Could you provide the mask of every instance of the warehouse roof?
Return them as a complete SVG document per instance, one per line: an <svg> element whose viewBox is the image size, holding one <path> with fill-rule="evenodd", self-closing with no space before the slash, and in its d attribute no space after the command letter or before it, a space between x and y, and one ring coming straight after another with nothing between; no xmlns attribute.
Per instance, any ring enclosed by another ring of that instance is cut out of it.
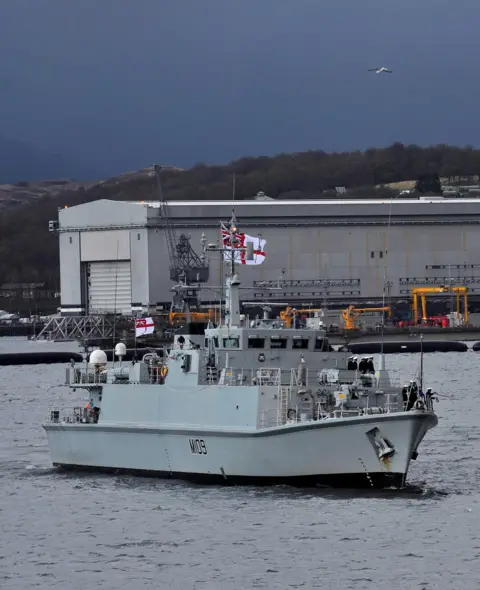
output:
<svg viewBox="0 0 480 590"><path fill-rule="evenodd" d="M378 199L352 199L348 200L344 199L326 200L327 199L313 200L239 200L234 203L235 207L248 206L254 206L265 207L269 206L316 205L359 205L402 204L433 203L450 204L457 203L480 203L480 198L454 198L450 199L439 197L423 197L419 199L402 199L396 198L384 200ZM173 201L169 201L169 205L177 207L182 206L188 207L195 206L232 206L232 201L190 201L177 200ZM130 202L134 204L141 204L145 206L156 208L160 207L160 202L156 201L142 201L140 202Z"/></svg>

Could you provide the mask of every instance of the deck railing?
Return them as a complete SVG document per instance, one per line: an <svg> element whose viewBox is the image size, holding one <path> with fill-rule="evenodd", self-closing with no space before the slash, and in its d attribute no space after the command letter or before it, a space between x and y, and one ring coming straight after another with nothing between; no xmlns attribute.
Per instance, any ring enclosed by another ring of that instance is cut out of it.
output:
<svg viewBox="0 0 480 590"><path fill-rule="evenodd" d="M96 408L77 406L62 409L56 408L50 408L47 416L46 423L86 424L94 424L98 422L100 412L100 408Z"/></svg>
<svg viewBox="0 0 480 590"><path fill-rule="evenodd" d="M377 401L372 401L371 395L367 396L362 396L356 400L348 400L348 404L327 408L323 400L316 399L306 402L300 402L284 410L281 398L277 408L260 411L259 416L259 428L268 428L288 424L294 424L300 422L308 422L369 415L394 413L405 409L399 394L386 393ZM424 406L427 410L432 411L433 406Z"/></svg>
<svg viewBox="0 0 480 590"><path fill-rule="evenodd" d="M219 384L228 386L249 385L286 385L296 387L318 388L323 385L334 385L351 384L355 381L360 385L367 387L377 387L379 382L375 374L363 375L357 371L351 371L335 369L324 370L306 369L301 372L296 369L266 368L262 369L251 369L230 367L219 373ZM399 387L404 383L396 372L389 370L390 387Z"/></svg>

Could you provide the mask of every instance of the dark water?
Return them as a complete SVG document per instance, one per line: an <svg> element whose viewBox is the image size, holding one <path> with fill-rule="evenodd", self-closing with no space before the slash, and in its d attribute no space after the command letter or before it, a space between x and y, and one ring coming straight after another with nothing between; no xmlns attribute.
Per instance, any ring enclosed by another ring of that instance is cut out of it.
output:
<svg viewBox="0 0 480 590"><path fill-rule="evenodd" d="M409 489L401 491L366 492L304 491L280 487L267 489L203 487L176 482L126 477L58 474L50 468L45 436L41 426L49 407L69 393L60 384L64 378L64 366L0 367L0 589L60 588L64 590L167 588L171 590L277 588L365 589L480 589L480 420L479 355L470 352L425 355L428 384L443 393L438 409L440 425L426 436L418 460L412 464ZM408 380L416 370L419 357L414 355L387 356L388 366L400 369ZM0 352L11 345L4 339L0 344Z"/></svg>

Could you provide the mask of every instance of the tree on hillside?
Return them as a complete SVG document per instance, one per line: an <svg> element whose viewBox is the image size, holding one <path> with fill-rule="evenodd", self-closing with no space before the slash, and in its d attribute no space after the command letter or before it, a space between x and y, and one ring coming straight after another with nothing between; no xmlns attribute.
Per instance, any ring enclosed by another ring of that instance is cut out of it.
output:
<svg viewBox="0 0 480 590"><path fill-rule="evenodd" d="M441 184L439 175L436 173L424 173L419 175L415 185L415 190L421 193L425 194L429 193L437 195L441 195Z"/></svg>

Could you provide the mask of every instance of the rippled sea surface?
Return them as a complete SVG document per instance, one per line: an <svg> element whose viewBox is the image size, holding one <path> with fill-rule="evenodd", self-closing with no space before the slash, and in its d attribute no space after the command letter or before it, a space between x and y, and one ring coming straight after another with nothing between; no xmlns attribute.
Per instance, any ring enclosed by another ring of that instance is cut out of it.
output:
<svg viewBox="0 0 480 590"><path fill-rule="evenodd" d="M427 434L409 474L409 486L406 490L367 491L299 490L281 487L263 489L206 487L171 481L127 477L61 474L52 469L42 426L48 407L71 395L64 386L64 365L0 367L0 589L60 588L66 590L167 588L171 590L202 589L298 588L349 589L480 590L480 352L425 354L426 383L440 392L439 425ZM410 379L418 366L418 355L388 355L387 364ZM0 338L0 352L27 349L27 343Z"/></svg>

